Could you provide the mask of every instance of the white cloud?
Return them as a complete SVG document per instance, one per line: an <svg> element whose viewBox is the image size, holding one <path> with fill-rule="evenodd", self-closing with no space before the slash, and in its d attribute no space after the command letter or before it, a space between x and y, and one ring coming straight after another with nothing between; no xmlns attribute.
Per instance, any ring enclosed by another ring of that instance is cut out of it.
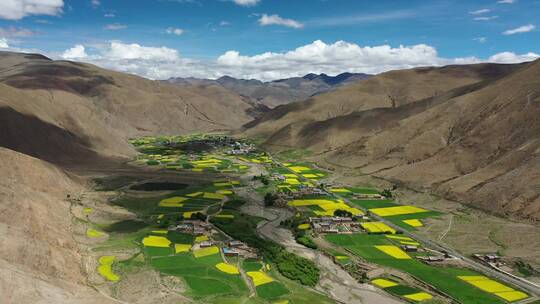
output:
<svg viewBox="0 0 540 304"><path fill-rule="evenodd" d="M531 61L535 60L539 58L540 58L540 54L538 54L531 52L524 54L519 55L512 52L502 52L489 57L488 61L490 62L499 63L517 63Z"/></svg>
<svg viewBox="0 0 540 304"><path fill-rule="evenodd" d="M7 37L29 37L35 35L36 33L31 30L23 28L19 28L12 26L5 28L0 27L0 36Z"/></svg>
<svg viewBox="0 0 540 304"><path fill-rule="evenodd" d="M478 37L471 39L480 43L484 43L487 42L487 38L485 37Z"/></svg>
<svg viewBox="0 0 540 304"><path fill-rule="evenodd" d="M127 28L127 25L116 23L112 24L109 24L105 26L106 31L107 30L111 30L113 31L117 30L121 30Z"/></svg>
<svg viewBox="0 0 540 304"><path fill-rule="evenodd" d="M230 22L226 21L221 21L219 25L222 26L227 26L231 24Z"/></svg>
<svg viewBox="0 0 540 304"><path fill-rule="evenodd" d="M469 14L476 15L483 14L487 13L491 11L490 9L478 9L480 10L470 11Z"/></svg>
<svg viewBox="0 0 540 304"><path fill-rule="evenodd" d="M260 1L261 0L233 0L234 3L241 6L253 6L257 5Z"/></svg>
<svg viewBox="0 0 540 304"><path fill-rule="evenodd" d="M524 33L529 32L535 29L536 28L535 25L531 24L527 24L529 25L520 26L520 27L504 31L503 34L504 35L511 35L520 33Z"/></svg>
<svg viewBox="0 0 540 304"><path fill-rule="evenodd" d="M135 43L131 44L126 44L119 41L112 41L110 44L108 49L103 53L108 59L117 60L130 60L137 59L144 60L167 61L175 60L179 59L179 55L177 51L173 49L165 47L146 47Z"/></svg>
<svg viewBox="0 0 540 304"><path fill-rule="evenodd" d="M171 34L173 34L179 36L183 34L184 32L184 30L179 28L174 28L170 27L166 29L166 33Z"/></svg>
<svg viewBox="0 0 540 304"><path fill-rule="evenodd" d="M114 18L116 16L114 12L107 12L109 13L105 13L104 16L104 17L109 18Z"/></svg>
<svg viewBox="0 0 540 304"><path fill-rule="evenodd" d="M497 14L492 16L481 16L473 18L473 20L478 21L487 21L492 20L498 18Z"/></svg>
<svg viewBox="0 0 540 304"><path fill-rule="evenodd" d="M296 20L283 18L276 14L272 15L263 14L259 20L258 21L261 26L276 25L280 25L293 28L302 28L304 25Z"/></svg>
<svg viewBox="0 0 540 304"><path fill-rule="evenodd" d="M96 8L100 6L101 4L100 0L91 0L91 3L92 7Z"/></svg>
<svg viewBox="0 0 540 304"><path fill-rule="evenodd" d="M19 20L27 16L32 15L58 15L62 13L62 9L64 5L64 0L0 0L0 18L4 19L13 20Z"/></svg>
<svg viewBox="0 0 540 304"><path fill-rule="evenodd" d="M0 38L0 49L6 48L5 49L9 48L9 46L6 38Z"/></svg>
<svg viewBox="0 0 540 304"><path fill-rule="evenodd" d="M80 44L78 44L73 47L69 49L68 49L60 56L64 59L82 59L88 57L84 46Z"/></svg>
<svg viewBox="0 0 540 304"><path fill-rule="evenodd" d="M238 51L230 50L215 59L201 60L182 58L177 50L165 47L144 46L136 43L128 44L117 40L105 45L91 47L90 51L78 46L66 51L61 55L74 54L82 57L76 59L111 69L134 74L153 79L166 79L172 77L181 77L216 78L226 75L238 78L250 79L271 80L305 75L309 73L325 73L333 75L347 71L376 74L385 71L423 66L439 66L451 64L467 64L485 62L511 63L534 60L540 55L534 53L518 54L507 52L496 54L487 59L482 59L475 57L451 58L440 57L434 47L424 44L393 47L389 45L363 46L343 41L339 41L329 44L319 40L286 52L268 52L251 56L242 55Z"/></svg>
<svg viewBox="0 0 540 304"><path fill-rule="evenodd" d="M513 4L517 1L515 0L500 0L496 2L499 4Z"/></svg>

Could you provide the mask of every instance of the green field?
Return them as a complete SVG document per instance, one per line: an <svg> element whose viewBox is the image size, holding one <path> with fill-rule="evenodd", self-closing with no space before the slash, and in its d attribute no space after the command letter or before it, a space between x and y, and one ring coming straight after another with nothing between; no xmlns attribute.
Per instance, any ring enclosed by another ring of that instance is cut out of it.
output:
<svg viewBox="0 0 540 304"><path fill-rule="evenodd" d="M455 299L463 303L478 304L496 304L505 302L496 296L486 293L457 278L457 276L464 275L481 275L478 273L464 268L448 267L437 267L428 265L414 259L395 259L387 255L381 251L373 247L375 245L388 245L393 244L382 235L357 234L355 235L327 235L326 239L331 242L347 249L370 262L404 271L421 280L433 286L439 290L451 296Z"/></svg>
<svg viewBox="0 0 540 304"><path fill-rule="evenodd" d="M151 265L163 274L181 277L185 280L191 291L187 293L195 298L220 295L227 294L225 295L241 296L245 295L248 291L247 287L240 275L233 275L222 272L215 268L216 264L223 262L220 254L216 254L200 258L196 258L190 253L184 253L171 256L157 257L152 257L150 261Z"/></svg>

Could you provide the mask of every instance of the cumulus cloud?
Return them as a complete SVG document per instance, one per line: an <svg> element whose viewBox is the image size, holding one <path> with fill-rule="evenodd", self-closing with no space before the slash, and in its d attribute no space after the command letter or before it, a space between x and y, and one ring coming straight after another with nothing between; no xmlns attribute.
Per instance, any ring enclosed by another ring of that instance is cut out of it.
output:
<svg viewBox="0 0 540 304"><path fill-rule="evenodd" d="M512 35L520 33L524 33L532 31L536 28L535 25L531 24L529 24L527 25L521 26L517 28L507 30L503 32L503 35Z"/></svg>
<svg viewBox="0 0 540 304"><path fill-rule="evenodd" d="M480 10L471 11L468 13L474 15L478 15L487 13L491 11L490 9L478 9Z"/></svg>
<svg viewBox="0 0 540 304"><path fill-rule="evenodd" d="M257 5L260 1L261 0L233 0L234 3L241 6L253 6Z"/></svg>
<svg viewBox="0 0 540 304"><path fill-rule="evenodd" d="M96 8L100 6L101 4L100 0L91 0L91 3L92 7Z"/></svg>
<svg viewBox="0 0 540 304"><path fill-rule="evenodd" d="M5 49L9 48L9 46L6 38L0 38L0 49L4 49L5 47Z"/></svg>
<svg viewBox="0 0 540 304"><path fill-rule="evenodd" d="M166 79L172 77L181 77L216 78L226 75L238 78L250 79L271 80L305 75L309 73L325 73L333 75L347 71L376 74L385 71L423 66L439 66L451 64L467 64L485 62L511 63L534 60L540 56L534 53L518 54L507 52L496 54L487 59L481 59L476 57L450 58L440 57L436 49L430 45L422 44L393 47L389 45L363 46L343 41L328 44L318 40L311 43L286 52L268 52L252 56L242 55L239 51L230 50L215 59L199 60L181 57L177 50L166 47L145 46L135 43L130 44L119 41L113 41L106 45L92 48L93 54L83 55L89 51L78 45L63 54L82 56L79 60L92 63L110 69L134 74L153 79Z"/></svg>
<svg viewBox="0 0 540 304"><path fill-rule="evenodd" d="M115 60L131 60L138 59L145 60L166 61L170 61L177 60L179 57L178 51L170 48L164 47L148 47L142 46L136 43L130 44L126 44L119 41L112 41L108 49L103 53L107 58Z"/></svg>
<svg viewBox="0 0 540 304"><path fill-rule="evenodd" d="M171 34L173 34L179 36L183 34L184 32L184 30L179 28L176 28L170 27L166 29L166 33Z"/></svg>
<svg viewBox="0 0 540 304"><path fill-rule="evenodd" d="M0 36L7 37L29 37L35 35L36 33L31 30L23 28L11 26L4 28L0 27Z"/></svg>
<svg viewBox="0 0 540 304"><path fill-rule="evenodd" d="M117 30L121 30L127 28L127 25L116 23L112 24L109 24L104 27L107 30L115 31Z"/></svg>
<svg viewBox="0 0 540 304"><path fill-rule="evenodd" d="M0 0L0 18L4 19L13 20L19 20L27 16L34 15L49 15L53 16L61 14L64 4L64 0Z"/></svg>
<svg viewBox="0 0 540 304"><path fill-rule="evenodd" d="M517 1L515 0L500 0L496 2L499 4L513 4Z"/></svg>
<svg viewBox="0 0 540 304"><path fill-rule="evenodd" d="M82 59L88 57L84 46L80 44L79 44L67 50L60 56L64 59Z"/></svg>
<svg viewBox="0 0 540 304"><path fill-rule="evenodd" d="M538 54L531 52L524 54L516 54L512 52L502 52L489 57L488 61L490 62L499 63L517 63L531 61L535 60L539 58L540 58L540 54Z"/></svg>
<svg viewBox="0 0 540 304"><path fill-rule="evenodd" d="M109 18L114 18L116 16L114 12L107 12L109 13L105 13L104 16L104 17Z"/></svg>
<svg viewBox="0 0 540 304"><path fill-rule="evenodd" d="M261 26L275 25L279 25L294 28L302 28L304 25L296 20L283 18L276 14L272 15L263 14L259 20L258 21Z"/></svg>

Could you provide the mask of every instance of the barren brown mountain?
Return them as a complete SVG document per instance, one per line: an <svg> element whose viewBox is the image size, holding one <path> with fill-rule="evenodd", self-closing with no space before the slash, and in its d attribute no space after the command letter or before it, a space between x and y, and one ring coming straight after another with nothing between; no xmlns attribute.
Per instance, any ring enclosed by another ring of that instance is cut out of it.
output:
<svg viewBox="0 0 540 304"><path fill-rule="evenodd" d="M266 135L268 146L278 150L293 147L308 148L330 163L349 167L424 191L430 191L497 214L540 220L540 60L529 64L511 65L486 64L435 68L426 68L389 72L311 99L306 102L279 107L246 126L245 135Z"/></svg>
<svg viewBox="0 0 540 304"><path fill-rule="evenodd" d="M63 164L87 159L97 153L107 156L128 156L133 152L126 139L136 135L153 134L173 134L217 130L229 130L249 121L258 113L259 109L238 95L219 86L203 88L197 87L177 87L131 75L104 70L92 65L65 61L53 61L40 55L0 52L0 119L2 126L0 133L0 145L18 151L49 161Z"/></svg>
<svg viewBox="0 0 540 304"><path fill-rule="evenodd" d="M241 97L221 87L177 87L133 76L101 69L91 65L64 61L53 61L41 55L0 52L0 287L0 303L109 303L118 302L101 295L87 284L88 275L84 259L86 247L74 240L74 224L78 221L72 216L67 195L76 195L85 189L87 180L72 175L64 170L79 166L94 167L112 159L131 156L134 152L127 142L128 137L150 134L175 134L199 131L229 130L249 121L259 110Z"/></svg>

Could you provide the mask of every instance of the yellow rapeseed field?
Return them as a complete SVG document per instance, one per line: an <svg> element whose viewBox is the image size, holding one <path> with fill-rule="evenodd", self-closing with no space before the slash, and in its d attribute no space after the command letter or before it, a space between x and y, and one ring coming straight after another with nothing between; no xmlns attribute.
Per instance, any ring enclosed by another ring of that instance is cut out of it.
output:
<svg viewBox="0 0 540 304"><path fill-rule="evenodd" d="M202 192L195 192L185 195L191 197L196 197L201 195L204 193Z"/></svg>
<svg viewBox="0 0 540 304"><path fill-rule="evenodd" d="M93 238L97 238L101 237L105 235L105 233L94 229L89 228L86 233L87 237Z"/></svg>
<svg viewBox="0 0 540 304"><path fill-rule="evenodd" d="M172 242L165 237L159 236L152 236L152 235L144 238L142 242L144 246L149 247L169 247L171 243Z"/></svg>
<svg viewBox="0 0 540 304"><path fill-rule="evenodd" d="M506 301L513 302L527 298L528 298L528 295L523 292L519 291L511 291L507 292L498 292L494 294L502 298L506 300Z"/></svg>
<svg viewBox="0 0 540 304"><path fill-rule="evenodd" d="M384 217L389 216L408 214L412 214L416 213L427 212L428 210L413 206L396 206L394 207L389 207L377 208L369 209L369 211L379 216L380 216Z"/></svg>
<svg viewBox="0 0 540 304"><path fill-rule="evenodd" d="M103 256L98 259L100 265L98 267L98 272L105 278L110 281L117 281L121 278L119 276L115 274L112 270L112 266L115 260L115 256Z"/></svg>
<svg viewBox="0 0 540 304"><path fill-rule="evenodd" d="M345 188L333 188L329 190L332 192L335 193L350 193L351 191Z"/></svg>
<svg viewBox="0 0 540 304"><path fill-rule="evenodd" d="M247 275L250 276L255 286L258 286L266 284L274 281L273 278L272 278L265 273L261 271L250 271L252 272L247 272Z"/></svg>
<svg viewBox="0 0 540 304"><path fill-rule="evenodd" d="M371 281L372 284L377 286L381 288L386 288L394 286L397 286L398 284L390 280L382 279L375 279Z"/></svg>
<svg viewBox="0 0 540 304"><path fill-rule="evenodd" d="M204 235L200 235L202 236L198 236L195 238L195 242L198 243L209 240L208 236Z"/></svg>
<svg viewBox="0 0 540 304"><path fill-rule="evenodd" d="M432 295L429 294L424 292L421 292L417 293L406 295L404 297L418 302L428 300L433 298Z"/></svg>
<svg viewBox="0 0 540 304"><path fill-rule="evenodd" d="M422 227L423 225L423 223L418 219L410 219L406 220L403 220L404 223L413 227Z"/></svg>
<svg viewBox="0 0 540 304"><path fill-rule="evenodd" d="M231 264L225 263L220 263L215 265L217 269L225 273L232 274L238 274L240 273L237 267Z"/></svg>
<svg viewBox="0 0 540 304"><path fill-rule="evenodd" d="M183 197L172 197L170 198L164 199L159 202L159 206L162 207L182 207L183 205L182 201L183 202L187 200L187 198Z"/></svg>
<svg viewBox="0 0 540 304"><path fill-rule="evenodd" d="M351 212L351 213L356 216L365 214L360 210L350 206L346 204L341 200L333 201L335 200L317 199L304 199L300 200L294 200L287 203L291 206L298 207L303 206L316 205L325 211L315 211L314 213L320 216L333 216L335 211L339 209L344 210Z"/></svg>
<svg viewBox="0 0 540 304"><path fill-rule="evenodd" d="M318 178L318 175L314 174L303 174L302 176L305 178Z"/></svg>
<svg viewBox="0 0 540 304"><path fill-rule="evenodd" d="M229 190L219 190L215 192L223 195L232 195L233 193L233 191Z"/></svg>
<svg viewBox="0 0 540 304"><path fill-rule="evenodd" d="M487 292L493 293L500 292L505 292L514 291L514 289L495 281L483 276L457 276L461 279L464 280L473 285Z"/></svg>
<svg viewBox="0 0 540 304"><path fill-rule="evenodd" d="M226 198L227 197L221 194L217 193L215 193L205 192L203 196L204 198L208 199L212 199L221 200Z"/></svg>
<svg viewBox="0 0 540 304"><path fill-rule="evenodd" d="M191 250L192 246L191 244L175 244L175 253L189 252Z"/></svg>
<svg viewBox="0 0 540 304"><path fill-rule="evenodd" d="M526 293L516 290L503 284L484 276L458 276L459 279L463 280L476 287L486 292L495 294L495 295L504 299L507 301L512 302L527 298L528 296Z"/></svg>
<svg viewBox="0 0 540 304"><path fill-rule="evenodd" d="M233 219L234 217L234 215L230 214L218 214L213 216L216 218L222 218Z"/></svg>
<svg viewBox="0 0 540 304"><path fill-rule="evenodd" d="M309 229L310 228L310 224L306 223L298 225L298 229L305 230Z"/></svg>
<svg viewBox="0 0 540 304"><path fill-rule="evenodd" d="M397 259L411 259L411 257L405 252L398 247L397 246L389 245L378 245L374 247L376 248L388 255L393 257Z"/></svg>
<svg viewBox="0 0 540 304"><path fill-rule="evenodd" d="M298 185L301 183L297 180L299 179L293 178L288 178L285 180L285 184L286 183L290 185Z"/></svg>
<svg viewBox="0 0 540 304"><path fill-rule="evenodd" d="M292 166L288 168L294 172L299 173L300 173L304 171L310 171L311 169L307 167L301 166Z"/></svg>
<svg viewBox="0 0 540 304"><path fill-rule="evenodd" d="M390 227L384 223L382 222L364 222L360 224L363 228L369 232L374 233L388 233L395 234L396 230Z"/></svg>
<svg viewBox="0 0 540 304"><path fill-rule="evenodd" d="M211 246L211 247L204 248L196 250L193 253L193 255L197 258L203 257L211 255L217 254L220 252L219 248L215 246Z"/></svg>
<svg viewBox="0 0 540 304"><path fill-rule="evenodd" d="M153 230L152 233L159 234L166 234L169 232L166 230Z"/></svg>
<svg viewBox="0 0 540 304"><path fill-rule="evenodd" d="M387 238L400 240L407 241L414 241L414 239L410 238L410 237L394 235L386 235Z"/></svg>

